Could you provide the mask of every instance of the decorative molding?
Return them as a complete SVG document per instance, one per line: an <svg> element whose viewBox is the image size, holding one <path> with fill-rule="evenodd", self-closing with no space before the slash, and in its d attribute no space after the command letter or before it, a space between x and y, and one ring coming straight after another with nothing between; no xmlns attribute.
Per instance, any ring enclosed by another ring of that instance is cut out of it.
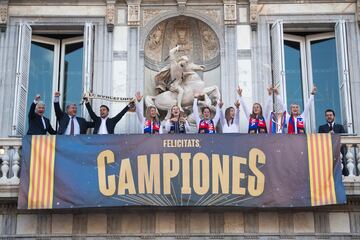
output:
<svg viewBox="0 0 360 240"><path fill-rule="evenodd" d="M128 8L128 25L135 26L139 26L140 24L140 13L141 7L140 9L141 0L127 0Z"/></svg>
<svg viewBox="0 0 360 240"><path fill-rule="evenodd" d="M237 12L236 1L232 0L224 0L224 19L225 25L236 25L237 23Z"/></svg>
<svg viewBox="0 0 360 240"><path fill-rule="evenodd" d="M146 26L149 21L156 16L157 16L164 13L168 11L169 10L160 9L156 9L150 8L152 9L144 9L143 12L142 22L142 26Z"/></svg>
<svg viewBox="0 0 360 240"><path fill-rule="evenodd" d="M115 6L115 0L107 0L106 13L106 23L108 32L112 32L114 28L116 15Z"/></svg>
<svg viewBox="0 0 360 240"><path fill-rule="evenodd" d="M178 12L179 10L180 14L183 14L186 8L186 6L187 0L177 0L178 8Z"/></svg>
<svg viewBox="0 0 360 240"><path fill-rule="evenodd" d="M116 60L123 61L127 61L128 56L127 51L114 51L113 54L113 59Z"/></svg>
<svg viewBox="0 0 360 240"><path fill-rule="evenodd" d="M258 0L249 0L250 2L250 9L249 20L252 31L256 31L257 30L258 18Z"/></svg>
<svg viewBox="0 0 360 240"><path fill-rule="evenodd" d="M251 59L251 54L252 56L251 49L243 49L239 50L238 48L237 53L237 58L240 59Z"/></svg>
<svg viewBox="0 0 360 240"><path fill-rule="evenodd" d="M8 19L8 0L0 0L0 29L1 31L5 31L7 25Z"/></svg>

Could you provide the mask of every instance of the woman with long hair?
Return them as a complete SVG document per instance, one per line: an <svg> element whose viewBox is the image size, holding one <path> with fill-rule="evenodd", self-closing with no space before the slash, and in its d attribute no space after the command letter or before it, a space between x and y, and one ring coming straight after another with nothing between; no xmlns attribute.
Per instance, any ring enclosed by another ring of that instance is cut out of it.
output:
<svg viewBox="0 0 360 240"><path fill-rule="evenodd" d="M186 133L190 132L190 127L186 117L182 111L181 113L179 106L177 105L173 105L170 110L170 118L166 120L165 127L166 131L169 133L177 134L182 133Z"/></svg>
<svg viewBox="0 0 360 240"><path fill-rule="evenodd" d="M145 134L162 134L162 128L161 123L158 117L158 113L156 107L154 106L150 106L146 108L145 117L143 117L143 104L139 102L141 101L143 97L140 92L137 92L135 96L136 100L136 112L138 119L142 126L144 130L143 130Z"/></svg>
<svg viewBox="0 0 360 240"><path fill-rule="evenodd" d="M242 96L242 90L239 85L237 91L240 98L240 103L244 111L249 123L248 129L248 133L252 134L263 133L268 133L267 124L268 119L270 119L272 100L272 88L270 87L266 90L268 90L268 97L266 102L265 111L263 112L262 106L258 103L254 103L252 109L252 110L251 114Z"/></svg>
<svg viewBox="0 0 360 240"><path fill-rule="evenodd" d="M222 110L220 114L220 121L222 128L222 132L225 133L238 133L240 132L239 125L239 117L240 109L239 111L240 105L240 103L238 99L234 104L235 108L234 107L230 107L226 108L225 113L225 115ZM220 107L222 107L222 103L221 101Z"/></svg>

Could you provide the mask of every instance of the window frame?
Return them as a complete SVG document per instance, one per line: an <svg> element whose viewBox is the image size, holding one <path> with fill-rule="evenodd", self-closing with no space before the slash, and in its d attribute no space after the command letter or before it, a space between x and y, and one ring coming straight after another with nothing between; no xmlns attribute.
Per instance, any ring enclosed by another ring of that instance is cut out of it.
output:
<svg viewBox="0 0 360 240"><path fill-rule="evenodd" d="M33 33L31 40L31 42L46 43L44 44L53 45L54 47L53 73L52 86L52 94L51 92L52 99L51 97L53 103L54 99L53 93L58 89L59 69L59 64L60 44L60 40L52 38L42 37L44 36L39 36ZM55 111L53 107L53 106L51 106L50 121L53 127L54 125L55 127L56 123ZM48 105L46 109L49 109ZM31 62L31 57L30 60Z"/></svg>
<svg viewBox="0 0 360 240"><path fill-rule="evenodd" d="M344 54L345 62L349 63L350 58L347 52L347 45L349 40L346 36L346 20L337 20L330 23L335 25L330 28L323 29L324 33L315 34L311 34L311 23L317 31L322 31L316 27L317 22L305 23L306 28L296 28L301 32L307 31L309 34L303 37L299 36L299 38L291 34L285 34L286 28L284 29L283 24L284 20L275 19L271 22L269 22L270 30L277 24L281 24L280 29L284 30L278 34L283 34L278 38L283 39L282 48L284 48L284 41L287 40L291 41L305 39L305 58L301 52L302 61L302 67L307 66L301 70L303 74L302 79L303 87L304 103L309 98L311 89L309 89L313 83L312 77L311 54L311 49L309 55L308 50L307 41L316 41L316 38L320 38L318 40L330 38L334 37L336 41L340 42L338 38L337 27L340 23L344 30L345 28L345 33L343 36L341 48L337 42L336 49L337 53L343 48L346 49ZM346 112L346 116L342 116L344 121L340 124L346 124L345 128L347 128L348 133L352 133L354 130L352 115L352 101L350 93L349 76L348 77L343 84L345 89L343 91L346 93L344 97L340 94L340 102L342 110ZM309 116L306 123L306 129L316 133L315 112L315 107L313 102ZM339 54L337 54L338 69L339 72L343 71L339 64ZM273 63L274 54L273 49L270 50L272 62ZM272 82L278 82L274 77L274 73L272 75ZM285 72L283 75L283 82L286 83ZM292 22L286 19L286 24L291 24ZM349 65L345 66L345 70L349 71ZM291 28L291 33L296 33L293 28ZM285 103L287 98L282 96ZM274 72L274 68L272 65L272 71ZM270 48L273 44L271 41ZM284 86L280 86L280 88L284 88ZM269 38L272 38L271 33ZM282 56L285 62L284 56ZM339 77L339 83L341 80ZM283 68L285 69L285 64Z"/></svg>
<svg viewBox="0 0 360 240"><path fill-rule="evenodd" d="M83 91L89 91L92 89L93 81L94 57L96 53L95 50L95 27L103 23L103 19L98 18L88 19L81 19L75 18L71 21L65 23L58 18L43 18L34 22L32 18L20 19L13 18L18 27L18 37L15 82L14 108L12 119L12 127L11 136L21 136L26 134L26 128L27 114L25 113L26 109L28 93L29 76L30 56L31 43L36 33L57 33L64 32L59 30L52 30L51 27L57 28L64 27L64 31L67 32L69 27L76 29L83 28L81 29L84 44L83 69ZM87 113L84 109L81 113L83 117L89 118ZM55 121L55 114L51 113L51 122ZM97 32L98 35L101 30L101 26ZM59 74L56 82L59 84ZM46 30L40 28L46 26ZM99 35L101 40L104 37ZM53 66L58 68L59 73L59 66Z"/></svg>

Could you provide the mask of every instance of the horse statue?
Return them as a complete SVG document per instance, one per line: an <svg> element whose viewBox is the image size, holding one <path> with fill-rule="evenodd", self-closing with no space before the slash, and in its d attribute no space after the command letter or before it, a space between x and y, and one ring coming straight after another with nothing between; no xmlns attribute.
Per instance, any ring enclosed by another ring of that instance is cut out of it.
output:
<svg viewBox="0 0 360 240"><path fill-rule="evenodd" d="M194 94L197 93L204 96L204 99L198 103L204 106L208 106L214 109L217 101L220 97L220 93L217 86L210 86L206 87L204 82L196 71L203 71L205 70L204 66L195 64L190 62L187 56L175 57L181 46L177 46L169 51L170 64L159 72L155 77L156 91L159 93L155 96L145 96L145 106L155 106L158 110L167 111L174 105L178 105L182 109L188 113L189 116L192 111L192 107L194 99ZM182 89L182 93L181 102L178 101L179 92L171 86L176 85L180 89Z"/></svg>

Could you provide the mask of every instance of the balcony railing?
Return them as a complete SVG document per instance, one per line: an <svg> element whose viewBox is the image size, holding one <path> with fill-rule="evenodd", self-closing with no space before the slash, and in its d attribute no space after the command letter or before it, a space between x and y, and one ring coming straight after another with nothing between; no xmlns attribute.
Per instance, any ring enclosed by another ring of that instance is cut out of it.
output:
<svg viewBox="0 0 360 240"><path fill-rule="evenodd" d="M17 197L20 178L21 145L22 143L20 138L0 138L0 198L8 198ZM343 180L346 188L347 195L360 195L360 136L354 136L342 136L341 141L342 145L341 156L343 160L343 167L347 168L349 174L347 176L343 176Z"/></svg>

